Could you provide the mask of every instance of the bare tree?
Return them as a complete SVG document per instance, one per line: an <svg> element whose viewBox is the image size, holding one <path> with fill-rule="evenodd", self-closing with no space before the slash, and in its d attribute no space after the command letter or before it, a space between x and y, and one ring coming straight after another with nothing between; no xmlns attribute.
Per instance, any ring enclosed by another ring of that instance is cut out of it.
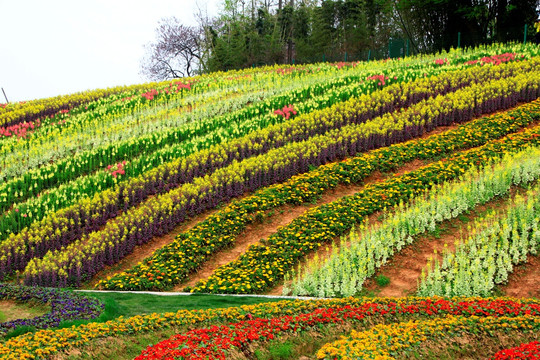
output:
<svg viewBox="0 0 540 360"><path fill-rule="evenodd" d="M141 73L151 80L161 80L184 77L193 75L198 69L200 63L202 51L201 46L202 33L200 28L182 25L177 17L164 18L160 21L156 30L156 40L145 46L146 50L146 54L141 63Z"/></svg>

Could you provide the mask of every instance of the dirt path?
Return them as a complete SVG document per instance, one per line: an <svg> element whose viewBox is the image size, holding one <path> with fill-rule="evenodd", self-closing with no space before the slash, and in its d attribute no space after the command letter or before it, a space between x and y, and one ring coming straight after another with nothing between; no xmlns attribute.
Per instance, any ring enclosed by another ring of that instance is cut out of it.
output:
<svg viewBox="0 0 540 360"><path fill-rule="evenodd" d="M172 291L181 291L187 286L193 287L199 281L207 278L218 268L240 257L251 245L258 244L261 239L265 239L282 227L287 225L306 211L314 207L322 204L329 203L340 197L353 194L363 187L359 185L350 185L346 186L340 186L324 194L322 198L315 204L295 206L287 205L274 210L274 215L264 219L262 223L257 223L249 224L246 228L236 239L233 246L213 254L203 265L198 271L191 276L184 282L174 287Z"/></svg>
<svg viewBox="0 0 540 360"><path fill-rule="evenodd" d="M431 235L421 236L412 244L405 247L376 272L374 276L367 280L364 285L364 289L369 293L373 293L378 296L391 297L412 296L417 287L417 282L420 278L422 270L428 263L430 259L434 260L436 258L440 261L445 248L450 251L454 251L455 247L453 242L466 235L461 229L453 233L446 233L439 237ZM376 279L380 276L385 276L391 281L387 286L380 288L377 284Z"/></svg>
<svg viewBox="0 0 540 360"><path fill-rule="evenodd" d="M13 300L0 300L0 322L5 322L14 320L19 319L28 319L45 314L51 311L51 306L44 304L32 304L20 303Z"/></svg>
<svg viewBox="0 0 540 360"><path fill-rule="evenodd" d="M162 236L152 238L148 243L135 247L134 251L119 262L112 266L108 266L99 272L88 282L82 285L81 289L93 289L96 284L101 280L120 272L128 270L146 258L152 255L154 251L155 251L174 241L174 238L179 234L190 229L219 210L213 209L193 217L177 226L170 232Z"/></svg>
<svg viewBox="0 0 540 360"><path fill-rule="evenodd" d="M392 172L384 174L378 171L375 172L367 178L366 178L362 184L351 188L346 191L342 190L347 186L340 186L324 195L319 202L317 202L316 206L332 202L342 197L352 195L364 189L366 185L384 181L391 177L415 170L427 164L427 162L417 159L404 164ZM332 255L334 244L339 247L341 239L337 238L334 243L325 244L317 250L306 256L303 260L299 262L299 266L301 267L313 260L316 256L320 259L327 259ZM283 295L283 280L278 285L264 294L271 295ZM367 217L370 224L377 224L383 212L376 212Z"/></svg>
<svg viewBox="0 0 540 360"><path fill-rule="evenodd" d="M514 267L514 271L509 275L507 284L500 287L500 289L504 295L512 297L533 297L540 298L540 255L533 256L529 254L527 262L518 266Z"/></svg>

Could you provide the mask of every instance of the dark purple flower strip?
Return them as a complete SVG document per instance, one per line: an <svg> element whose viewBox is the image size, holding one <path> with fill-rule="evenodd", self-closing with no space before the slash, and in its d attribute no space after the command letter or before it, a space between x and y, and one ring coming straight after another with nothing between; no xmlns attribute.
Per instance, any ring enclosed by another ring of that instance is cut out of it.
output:
<svg viewBox="0 0 540 360"><path fill-rule="evenodd" d="M33 299L51 306L51 312L46 314L29 319L19 319L6 322L0 324L0 335L21 326L32 326L36 328L41 329L58 326L62 321L75 320L95 319L104 311L104 304L97 299L88 297L66 290L55 288L49 288L33 286L24 286L0 283L0 300L12 300L24 302Z"/></svg>

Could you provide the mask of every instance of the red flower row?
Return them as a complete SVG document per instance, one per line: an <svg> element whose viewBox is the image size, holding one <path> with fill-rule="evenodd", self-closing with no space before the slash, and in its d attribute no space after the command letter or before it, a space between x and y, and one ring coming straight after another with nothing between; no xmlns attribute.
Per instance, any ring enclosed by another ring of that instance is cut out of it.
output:
<svg viewBox="0 0 540 360"><path fill-rule="evenodd" d="M442 59L441 57L441 59L437 59L433 62L437 65L444 65L448 63L448 59L446 58Z"/></svg>
<svg viewBox="0 0 540 360"><path fill-rule="evenodd" d="M309 313L292 316L286 316L269 319L258 318L225 325L193 330L180 334L175 335L169 339L149 347L138 356L135 360L152 359L168 359L186 357L193 359L225 359L228 350L234 347L240 350L245 350L250 342L272 340L278 333L302 331L318 325L334 323L342 323L346 321L358 321L371 316L380 316L394 318L397 314L410 315L513 316L529 315L540 316L540 305L532 304L527 304L501 299L484 299L456 301L434 298L436 299L422 299L416 304L393 302L387 304L373 303L368 303L357 306L347 306L335 308L321 308Z"/></svg>
<svg viewBox="0 0 540 360"><path fill-rule="evenodd" d="M380 74L382 75L375 75L367 77L367 80L374 80L378 81L378 85L382 86L385 85L385 81L390 78L389 77L384 75L385 74Z"/></svg>
<svg viewBox="0 0 540 360"><path fill-rule="evenodd" d="M540 341L534 341L513 348L502 350L496 353L492 359L496 360L525 359L536 360L540 359Z"/></svg>
<svg viewBox="0 0 540 360"><path fill-rule="evenodd" d="M20 138L26 136L28 132L32 130L36 127L40 127L40 121L39 119L34 122L27 122L21 123L6 127L0 127L0 137L10 137L15 135Z"/></svg>

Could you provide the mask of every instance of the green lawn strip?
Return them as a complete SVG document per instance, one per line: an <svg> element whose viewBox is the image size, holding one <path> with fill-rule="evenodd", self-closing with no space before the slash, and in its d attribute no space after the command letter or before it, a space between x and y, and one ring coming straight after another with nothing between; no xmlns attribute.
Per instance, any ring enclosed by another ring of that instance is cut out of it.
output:
<svg viewBox="0 0 540 360"><path fill-rule="evenodd" d="M247 296L226 296L199 294L185 295L163 295L143 294L119 292L83 292L82 293L87 296L96 298L105 303L105 313L108 316L98 319L85 321L79 323L101 322L117 318L121 316L128 317L144 314L175 312L182 309L188 310L205 309L211 309L233 307L244 305L250 305L268 302L275 302L285 300L282 298L274 298ZM69 324L67 322L60 327L67 327Z"/></svg>
<svg viewBox="0 0 540 360"><path fill-rule="evenodd" d="M225 296L198 294L186 295L171 295L167 296L161 295L144 294L113 292L82 292L87 296L97 298L105 304L105 310L98 318L90 320L83 320L63 321L57 328L61 329L97 322L101 323L121 317L129 318L134 316L146 314L174 312L180 310L198 310L237 307L244 305L253 305L268 302L276 302L284 300L284 298L274 298L247 296ZM19 329L18 333L10 334L9 338L23 334L35 330L29 327L24 329ZM37 305L36 310L46 314L47 310L42 310L43 306ZM138 354L143 349L138 349ZM41 314L36 312L36 316ZM15 315L15 318L21 318Z"/></svg>

